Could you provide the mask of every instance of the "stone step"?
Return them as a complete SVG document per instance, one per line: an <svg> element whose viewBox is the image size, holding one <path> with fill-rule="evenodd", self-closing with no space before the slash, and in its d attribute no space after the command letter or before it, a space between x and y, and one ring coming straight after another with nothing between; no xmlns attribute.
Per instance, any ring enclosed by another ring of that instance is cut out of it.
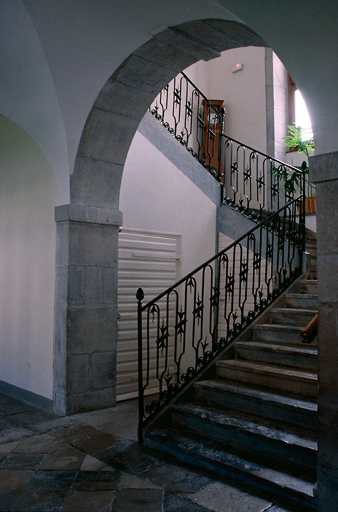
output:
<svg viewBox="0 0 338 512"><path fill-rule="evenodd" d="M305 249L310 255L315 256L316 256L317 252L317 242L315 241L308 241L310 242L306 242Z"/></svg>
<svg viewBox="0 0 338 512"><path fill-rule="evenodd" d="M304 327L295 326L272 324L255 324L253 328L253 339L259 341L267 341L277 343L286 343L290 344L301 345L301 341L300 334Z"/></svg>
<svg viewBox="0 0 338 512"><path fill-rule="evenodd" d="M317 454L317 442L295 433L291 433L281 430L270 425L259 422L248 419L244 415L234 414L229 411L222 411L206 406L190 403L170 407L172 424L176 428L183 428L194 432L207 440L213 440L217 442L226 450L251 460L258 461L275 469L281 469L287 473L292 466L292 474L300 473L308 478L316 478Z"/></svg>
<svg viewBox="0 0 338 512"><path fill-rule="evenodd" d="M304 293L317 294L318 292L318 283L316 279L305 279L298 282L298 289L300 293Z"/></svg>
<svg viewBox="0 0 338 512"><path fill-rule="evenodd" d="M314 316L317 311L315 310L306 309L284 308L270 308L270 322L274 324L288 325L293 326L299 326L305 328Z"/></svg>
<svg viewBox="0 0 338 512"><path fill-rule="evenodd" d="M302 512L308 512L316 510L316 503L313 495L314 481L307 481L270 468L258 462L251 462L239 456L228 453L220 448L218 443L210 440L200 439L198 435L180 429L165 428L151 431L146 434L146 444L156 450L204 471L210 471L212 475L217 475L221 478L225 478L233 483L245 486L248 491L259 491L266 497L289 506L301 507Z"/></svg>
<svg viewBox="0 0 338 512"><path fill-rule="evenodd" d="M252 387L248 387L240 384L234 385L218 380L206 380L194 383L195 396L195 400L204 403L221 408L227 408L238 411L261 416L264 418L273 420L277 418L283 423L300 426L307 429L316 430L317 426L317 404L311 401L296 399L292 397L270 391L265 391Z"/></svg>
<svg viewBox="0 0 338 512"><path fill-rule="evenodd" d="M305 309L318 310L318 294L294 293L286 293L285 295L284 306L288 308L294 308Z"/></svg>
<svg viewBox="0 0 338 512"><path fill-rule="evenodd" d="M235 342L235 357L241 359L275 364L289 367L308 368L316 369L318 361L318 352L317 348L311 348L303 346L301 347L289 345L274 344L255 341Z"/></svg>
<svg viewBox="0 0 338 512"><path fill-rule="evenodd" d="M217 378L221 378L227 380L253 384L262 387L295 394L296 395L310 397L316 397L318 384L317 376L314 372L297 370L285 367L274 366L269 364L230 359L232 360L221 360L216 363L216 370Z"/></svg>

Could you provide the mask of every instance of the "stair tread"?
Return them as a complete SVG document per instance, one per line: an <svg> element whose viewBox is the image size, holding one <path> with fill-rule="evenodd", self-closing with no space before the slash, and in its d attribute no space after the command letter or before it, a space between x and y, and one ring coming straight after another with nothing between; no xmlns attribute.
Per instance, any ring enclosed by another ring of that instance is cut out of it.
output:
<svg viewBox="0 0 338 512"><path fill-rule="evenodd" d="M317 442L311 439L299 435L275 428L273 426L265 424L258 418L259 422L251 421L238 414L232 413L228 410L225 414L211 407L191 403L172 406L172 410L191 417L198 416L205 420L210 424L215 424L219 426L235 429L237 432L241 431L246 432L252 435L257 439L262 438L277 442L288 447L297 447L306 449L315 453L317 452Z"/></svg>
<svg viewBox="0 0 338 512"><path fill-rule="evenodd" d="M303 329L303 327L291 325L278 324L262 323L257 324L252 328L261 328L265 330L269 330L274 329L272 330L291 331L298 332L300 333Z"/></svg>
<svg viewBox="0 0 338 512"><path fill-rule="evenodd" d="M230 392L252 398L253 399L262 400L274 403L282 404L292 408L298 408L310 411L317 412L318 408L316 403L310 400L304 400L287 396L283 394L274 392L241 385L240 384L236 385L229 384L221 380L215 380L206 380L195 383L195 387L205 387L216 388L224 392Z"/></svg>
<svg viewBox="0 0 338 512"><path fill-rule="evenodd" d="M169 451L177 456L177 451L186 462L188 456L190 464L199 465L215 471L219 470L223 468L225 472L228 471L233 478L237 477L242 481L243 475L247 475L250 479L267 485L275 491L280 488L284 494L286 492L299 499L306 499L308 504L314 503L313 492L313 487L314 483L291 476L281 471L275 470L256 462L250 462L236 455L227 452L219 447L219 443L212 441L199 440L197 435L193 435L191 431L185 432L183 428L177 429L172 428L156 429L146 434L147 441L154 441L156 446L156 441L166 447Z"/></svg>
<svg viewBox="0 0 338 512"><path fill-rule="evenodd" d="M302 346L298 346L285 344L269 343L263 341L259 341L255 340L256 341L239 341L235 343L235 347L247 347L255 349L256 348L282 353L297 354L302 353L300 354L314 355L314 356L318 355L318 349L310 348Z"/></svg>
<svg viewBox="0 0 338 512"><path fill-rule="evenodd" d="M289 314L293 314L302 315L300 314L310 315L314 316L314 315L317 311L313 309L304 308L284 307L277 307L269 309L271 312L275 312Z"/></svg>
<svg viewBox="0 0 338 512"><path fill-rule="evenodd" d="M317 374L314 372L293 369L286 367L257 362L253 362L242 360L228 359L226 360L219 360L216 364L217 366L233 368L237 368L254 372L259 373L263 373L269 375L277 375L281 377L289 377L297 379L306 380L310 382L317 382Z"/></svg>
<svg viewBox="0 0 338 512"><path fill-rule="evenodd" d="M285 292L285 297L304 298L318 299L318 294L310 293L305 293L291 292L287 292L286 294Z"/></svg>

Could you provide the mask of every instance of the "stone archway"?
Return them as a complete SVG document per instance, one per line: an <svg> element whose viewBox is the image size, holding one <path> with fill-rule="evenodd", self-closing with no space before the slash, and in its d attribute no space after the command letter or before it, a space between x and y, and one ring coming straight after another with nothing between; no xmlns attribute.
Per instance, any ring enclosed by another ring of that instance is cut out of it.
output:
<svg viewBox="0 0 338 512"><path fill-rule="evenodd" d="M116 329L117 305L117 281L118 231L122 221L122 214L119 210L119 193L124 163L131 143L139 123L154 97L178 72L201 59L208 60L218 57L221 51L243 46L266 46L263 40L247 27L239 23L222 20L190 21L178 26L165 29L131 54L114 73L100 92L88 117L82 136L71 181L71 204L56 208L57 236L54 365L54 407L56 411L65 414L108 407L115 405Z"/></svg>

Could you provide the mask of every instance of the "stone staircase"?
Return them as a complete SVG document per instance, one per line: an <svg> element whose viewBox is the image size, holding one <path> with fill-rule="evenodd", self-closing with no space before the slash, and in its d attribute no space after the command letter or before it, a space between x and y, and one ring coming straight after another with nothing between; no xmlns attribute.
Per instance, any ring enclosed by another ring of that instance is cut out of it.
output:
<svg viewBox="0 0 338 512"><path fill-rule="evenodd" d="M146 443L154 449L173 455L178 459L244 486L248 490L257 491L283 505L296 510L307 511L315 510L314 488L316 480L317 450L316 435L317 411L317 341L308 346L301 343L300 332L315 315L317 306L316 259L315 237L309 233L307 237L307 250L311 249L311 265L306 276L298 280L256 323L216 364L213 376L196 383L190 397L172 406L164 421L146 433Z"/></svg>

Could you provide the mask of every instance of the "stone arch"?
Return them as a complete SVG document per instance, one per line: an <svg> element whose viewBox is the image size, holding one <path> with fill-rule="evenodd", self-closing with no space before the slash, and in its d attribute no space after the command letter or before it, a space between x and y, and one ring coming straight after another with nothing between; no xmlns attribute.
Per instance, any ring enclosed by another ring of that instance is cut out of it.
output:
<svg viewBox="0 0 338 512"><path fill-rule="evenodd" d="M179 72L199 60L209 60L219 56L221 51L244 46L266 46L263 40L247 26L236 22L216 19L199 20L164 29L131 54L112 75L99 94L87 119L81 139L71 180L71 204L56 208L58 250L56 269L57 273L56 286L54 398L55 410L65 414L115 405L117 289L118 230L122 222L122 215L119 211L119 194L124 162L138 125L156 94Z"/></svg>
<svg viewBox="0 0 338 512"><path fill-rule="evenodd" d="M71 183L71 202L75 204L84 204L91 206L118 208L118 192L124 162L132 140L139 124L152 100L163 87L183 69L200 60L210 60L220 55L220 51L245 46L266 46L263 40L247 27L233 21L217 20L189 21L176 27L168 28L155 36L131 54L112 75L99 94L88 117L82 136L77 155L75 169ZM92 181L95 175L95 185Z"/></svg>

